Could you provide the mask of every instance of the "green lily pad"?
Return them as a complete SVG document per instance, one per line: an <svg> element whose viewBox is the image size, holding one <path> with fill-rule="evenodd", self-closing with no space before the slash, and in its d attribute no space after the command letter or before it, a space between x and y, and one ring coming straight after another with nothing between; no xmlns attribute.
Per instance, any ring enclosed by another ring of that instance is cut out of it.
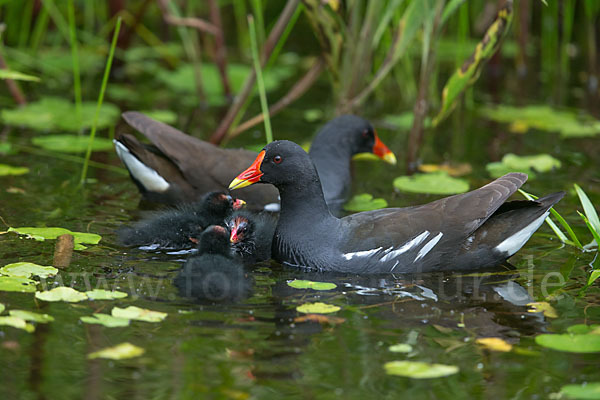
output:
<svg viewBox="0 0 600 400"><path fill-rule="evenodd" d="M82 244L97 244L101 240L101 236L93 233L77 232L73 232L67 229L58 227L43 227L39 228L35 227L24 227L14 228L10 227L7 231L17 233L22 235L26 235L30 238L40 241L43 241L47 239L54 239L64 234L69 234L73 235L75 244L74 249L77 250L82 250L86 248Z"/></svg>
<svg viewBox="0 0 600 400"><path fill-rule="evenodd" d="M115 346L106 348L92 353L88 354L88 359L102 358L116 360L127 359L136 357L141 355L146 351L142 348L127 342Z"/></svg>
<svg viewBox="0 0 600 400"><path fill-rule="evenodd" d="M165 319L168 314L166 313L145 309L134 306L130 306L125 308L114 307L111 313L113 317L142 321L149 322L160 322Z"/></svg>
<svg viewBox="0 0 600 400"><path fill-rule="evenodd" d="M0 79L6 79L26 81L30 81L39 82L40 78L35 76L29 75L16 71L9 70L5 69L0 69Z"/></svg>
<svg viewBox="0 0 600 400"><path fill-rule="evenodd" d="M491 177L498 178L502 176L511 172L520 172L524 173L528 175L529 180L535 179L538 175L530 168L516 168L510 167L501 162L494 162L486 164L486 169Z"/></svg>
<svg viewBox="0 0 600 400"><path fill-rule="evenodd" d="M89 144L89 136L80 136L65 134L57 135L37 136L32 139L32 143L47 150L66 153L81 153L86 152ZM112 151L114 145L112 141L106 138L99 137L95 137L92 143L92 151Z"/></svg>
<svg viewBox="0 0 600 400"><path fill-rule="evenodd" d="M566 385L561 388L560 395L573 399L581 400L585 400L600 399L600 382L589 382L584 384L578 385L576 384Z"/></svg>
<svg viewBox="0 0 600 400"><path fill-rule="evenodd" d="M413 347L409 344L403 343L399 343L401 344L396 344L389 347L388 350L392 352L399 353L410 353L413 349Z"/></svg>
<svg viewBox="0 0 600 400"><path fill-rule="evenodd" d="M406 192L417 193L423 193L443 195L449 195L467 192L469 189L469 185L466 180L449 176L445 171L439 171L437 172L422 174L415 174L412 176L404 176L394 179L393 184L396 189Z"/></svg>
<svg viewBox="0 0 600 400"><path fill-rule="evenodd" d="M525 133L530 129L534 129L553 132L559 132L562 137L588 137L597 135L600 131L600 122L589 115L584 114L579 111L576 113L568 111L560 110L544 105L534 105L526 107L515 107L500 105L495 107L484 107L480 108L480 112L486 117L498 122L511 123L511 131L518 133Z"/></svg>
<svg viewBox="0 0 600 400"><path fill-rule="evenodd" d="M589 333L600 334L600 325L596 324L589 325L583 324L577 324L567 328L567 332L573 334L587 334Z"/></svg>
<svg viewBox="0 0 600 400"><path fill-rule="evenodd" d="M176 113L170 110L146 110L140 112L151 118L166 124L176 124L178 117Z"/></svg>
<svg viewBox="0 0 600 400"><path fill-rule="evenodd" d="M308 314L312 313L319 314L324 314L338 312L341 308L338 306L332 305L320 302L313 303L307 303L299 306L295 309L299 312Z"/></svg>
<svg viewBox="0 0 600 400"><path fill-rule="evenodd" d="M69 302L78 302L83 301L88 299L87 295L74 289L70 287L61 286L52 289L48 291L36 292L35 297L41 300L52 302L62 301Z"/></svg>
<svg viewBox="0 0 600 400"><path fill-rule="evenodd" d="M375 198L374 200L373 195L366 193L356 195L351 199L344 205L344 210L352 212L359 212L366 211L375 210L387 207L388 204L386 200L381 198Z"/></svg>
<svg viewBox="0 0 600 400"><path fill-rule="evenodd" d="M600 335L594 334L543 334L536 336L535 340L538 345L560 351L578 353L589 353L600 352Z"/></svg>
<svg viewBox="0 0 600 400"><path fill-rule="evenodd" d="M28 278L7 276L0 276L0 291L22 292L27 293L31 293L36 291L37 282Z"/></svg>
<svg viewBox="0 0 600 400"><path fill-rule="evenodd" d="M111 291L100 289L92 289L94 290L84 292L90 300L111 300L124 298L128 296L128 294L123 292L117 291Z"/></svg>
<svg viewBox="0 0 600 400"><path fill-rule="evenodd" d="M400 376L417 379L424 379L444 377L455 374L459 372L459 367L453 365L433 364L424 362L404 361L394 361L383 364L387 374Z"/></svg>
<svg viewBox="0 0 600 400"><path fill-rule="evenodd" d="M320 290L318 291L325 290L330 290L336 288L336 286L334 283L324 282L317 282L305 280L295 280L287 282L288 286L298 289L307 289Z"/></svg>
<svg viewBox="0 0 600 400"><path fill-rule="evenodd" d="M10 310L9 315L15 317L20 318L26 321L30 321L40 323L46 323L54 321L53 317L47 314L43 314L35 313L30 311L22 310Z"/></svg>
<svg viewBox="0 0 600 400"><path fill-rule="evenodd" d="M547 172L561 167L561 161L548 154L543 154L527 156L519 156L509 153L504 156L501 162L490 163L485 167L492 177L496 178L510 172L522 172L528 174L531 180L536 177L535 172Z"/></svg>
<svg viewBox="0 0 600 400"><path fill-rule="evenodd" d="M22 329L30 333L34 331L35 327L31 324L27 323L24 319L18 317L12 316L0 316L0 325L10 326L18 329Z"/></svg>
<svg viewBox="0 0 600 400"><path fill-rule="evenodd" d="M6 265L0 269L0 275L29 278L33 276L37 276L41 278L47 278L56 275L59 270L51 266L43 266L32 263L26 262L18 262Z"/></svg>
<svg viewBox="0 0 600 400"><path fill-rule="evenodd" d="M98 324L102 325L106 327L122 327L130 325L130 319L118 318L107 314L97 313L90 316L84 316L80 317L80 320L85 323L92 324Z"/></svg>
<svg viewBox="0 0 600 400"><path fill-rule="evenodd" d="M5 164L0 164L0 176L17 175L21 175L29 173L29 169L25 167L20 167L12 166Z"/></svg>
<svg viewBox="0 0 600 400"><path fill-rule="evenodd" d="M94 120L97 105L96 102L82 102L79 117L74 103L61 98L51 97L46 97L37 102L29 103L25 106L13 109L5 109L0 111L0 118L6 125L17 126L22 126L41 131L51 131L62 130L74 132L90 128ZM99 129L107 128L117 122L120 114L118 107L109 103L104 102L100 110L97 127Z"/></svg>

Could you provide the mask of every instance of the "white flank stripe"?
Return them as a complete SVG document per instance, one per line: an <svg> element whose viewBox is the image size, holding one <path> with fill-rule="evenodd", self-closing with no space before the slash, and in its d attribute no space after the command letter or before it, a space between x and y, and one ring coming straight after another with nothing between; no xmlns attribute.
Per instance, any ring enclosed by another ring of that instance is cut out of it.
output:
<svg viewBox="0 0 600 400"><path fill-rule="evenodd" d="M427 243L426 243L420 251L414 261L415 262L419 260L425 256L428 252L432 250L435 245L436 245L443 235L443 233L441 232L433 238Z"/></svg>
<svg viewBox="0 0 600 400"><path fill-rule="evenodd" d="M381 250L382 248L383 247L379 247L379 248L368 250L350 253L346 253L342 255L346 260L350 260L355 257L366 257Z"/></svg>
<svg viewBox="0 0 600 400"><path fill-rule="evenodd" d="M547 212L541 216L515 234L509 237L499 244L495 249L500 252L509 254L507 256L511 256L517 252L528 240L533 234L540 226L548 215L550 213Z"/></svg>
<svg viewBox="0 0 600 400"><path fill-rule="evenodd" d="M116 140L114 140L116 152L119 157L127 167L130 172L136 180L140 182L148 191L159 192L163 192L169 189L170 186L168 182L155 171L144 164L127 149L123 144Z"/></svg>
<svg viewBox="0 0 600 400"><path fill-rule="evenodd" d="M280 210L280 204L278 203L269 203L264 206L264 210L270 212L279 212Z"/></svg>
<svg viewBox="0 0 600 400"><path fill-rule="evenodd" d="M380 259L381 262L385 262L394 258L401 254L405 253L412 248L417 246L421 244L429 235L429 231L425 231L413 239L406 243L396 250L392 251L385 255Z"/></svg>

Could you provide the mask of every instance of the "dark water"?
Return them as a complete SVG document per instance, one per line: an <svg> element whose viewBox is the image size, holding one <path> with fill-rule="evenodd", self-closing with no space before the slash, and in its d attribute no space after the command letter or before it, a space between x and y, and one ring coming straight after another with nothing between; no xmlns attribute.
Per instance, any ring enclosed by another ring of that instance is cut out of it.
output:
<svg viewBox="0 0 600 400"><path fill-rule="evenodd" d="M253 269L224 271L218 276L198 276L196 284L212 289L209 298L183 298L171 282L186 256L125 249L115 244L114 228L137 217L138 193L126 175L92 168L92 181L82 191L74 188L80 173L79 164L24 152L2 158L8 164L30 166L29 175L0 178L0 215L9 226L56 226L103 235L101 243L75 253L69 268L61 272L57 279L82 291L98 285L127 292L130 296L124 300L74 303L48 303L35 300L33 294L0 293L0 301L10 309L23 309L51 314L56 320L48 325L37 324L35 333L0 326L0 399L51 399L276 398L300 398L547 399L565 384L599 381L598 355L562 353L535 345L534 336L547 332L562 332L575 323L600 323L600 292L598 284L581 293L593 255L560 245L545 224L510 262L515 268L479 275L365 276L308 275L273 264L263 264ZM538 132L523 136L503 134L505 127L479 122L463 128L467 134L460 137L450 129L430 138L424 153L429 161L462 160L473 162L475 172L469 176L472 189L488 181L483 164L506 153L531 154L548 152L563 160L564 168L527 183L525 190L539 194L571 189L573 181L581 184L596 204L600 204L600 177L597 156L600 147L596 140L560 141L556 135ZM362 161L355 164L356 176L355 192L369 192L397 206L427 202L437 197L394 193L390 181L401 173L387 165ZM29 261L44 265L52 264L54 241L38 242L9 233L0 235L1 265L19 261ZM129 327L113 328L83 324L78 317L131 305L169 313L163 323L132 322ZM386 375L383 363L394 360L425 361L459 366L460 373L444 378L418 380ZM141 357L121 361L87 360L87 353L128 341L147 350ZM303 315L295 310L298 305L318 300L341 307L329 324L296 320ZM322 292L293 289L286 282L295 278L336 283L336 289ZM557 208L589 240L575 212L579 205L571 192ZM498 337L514 345L512 352L490 352L474 342L480 337ZM279 137L308 138L314 130L297 121L275 133ZM558 319L530 312L527 302L548 300L558 312ZM405 137L380 127L381 137L402 158ZM399 343L411 343L414 350L410 354L392 353L387 347ZM14 131L14 143L27 144L30 132ZM97 154L96 160L120 165L114 154ZM21 188L24 193L8 193L9 188Z"/></svg>

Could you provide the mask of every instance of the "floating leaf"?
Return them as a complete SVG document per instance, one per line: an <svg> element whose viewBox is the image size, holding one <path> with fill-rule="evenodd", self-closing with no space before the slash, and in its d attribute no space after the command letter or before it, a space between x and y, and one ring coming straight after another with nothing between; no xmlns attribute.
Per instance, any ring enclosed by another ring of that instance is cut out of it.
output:
<svg viewBox="0 0 600 400"><path fill-rule="evenodd" d="M102 358L116 360L127 359L136 357L141 355L146 351L142 348L127 342L115 346L106 348L92 353L88 354L88 359Z"/></svg>
<svg viewBox="0 0 600 400"><path fill-rule="evenodd" d="M459 164L423 164L418 167L419 171L426 173L430 173L439 171L443 171L447 173L451 176L456 177L466 175L472 172L472 168L470 164L466 163Z"/></svg>
<svg viewBox="0 0 600 400"><path fill-rule="evenodd" d="M41 314L29 311L23 310L10 310L9 315L15 317L20 318L26 321L30 321L40 323L46 323L54 321L53 317L47 314Z"/></svg>
<svg viewBox="0 0 600 400"><path fill-rule="evenodd" d="M465 90L476 82L485 63L495 54L511 24L513 14L512 9L512 3L509 2L499 11L495 20L487 30L481 42L477 44L473 53L453 75L448 80L442 92L442 105L440 110L434 119L433 124L435 126L448 116L456 105L459 98Z"/></svg>
<svg viewBox="0 0 600 400"><path fill-rule="evenodd" d="M416 193L423 193L443 195L448 195L467 192L470 189L467 180L451 177L446 172L440 171L435 173L423 174L415 174L412 176L404 176L394 179L393 184L396 189L407 192Z"/></svg>
<svg viewBox="0 0 600 400"><path fill-rule="evenodd" d="M29 103L25 106L13 109L4 109L0 111L0 117L6 125L18 126L22 126L41 131L50 131L63 130L75 132L85 129L90 128L95 116L97 106L96 102L82 102L79 117L74 103L64 99L55 97L46 97L37 102ZM97 129L107 128L117 122L120 113L118 108L111 104L104 102L101 108L98 120Z"/></svg>
<svg viewBox="0 0 600 400"><path fill-rule="evenodd" d="M479 111L484 116L495 121L500 122L511 123L511 131L518 133L524 133L533 128L534 129L553 132L560 132L562 137L586 137L593 136L600 133L600 122L589 115L583 114L579 109L577 113L568 111L560 110L544 105L533 105L525 107L514 107L502 105L492 107L482 107Z"/></svg>
<svg viewBox="0 0 600 400"><path fill-rule="evenodd" d="M130 306L125 308L114 307L111 313L113 317L150 322L160 322L165 319L168 314L166 313L145 309L134 306Z"/></svg>
<svg viewBox="0 0 600 400"><path fill-rule="evenodd" d="M308 303L301 305L296 308L298 312L309 314L313 313L318 314L325 314L337 312L341 309L339 306L332 305L320 302L313 303Z"/></svg>
<svg viewBox="0 0 600 400"><path fill-rule="evenodd" d="M31 293L36 291L37 282L28 278L18 277L4 276L0 276L0 291L24 292Z"/></svg>
<svg viewBox="0 0 600 400"><path fill-rule="evenodd" d="M85 323L92 324L98 324L102 325L106 327L122 327L127 326L131 323L129 319L115 317L107 314L97 313L90 316L84 316L80 317L80 320Z"/></svg>
<svg viewBox="0 0 600 400"><path fill-rule="evenodd" d="M70 153L82 153L87 150L90 140L88 136L80 136L65 134L60 135L56 135L38 136L33 138L32 141L35 145L51 151ZM106 138L99 137L95 137L92 143L92 151L112 151L114 145L112 141Z"/></svg>
<svg viewBox="0 0 600 400"><path fill-rule="evenodd" d="M417 379L424 379L444 377L455 374L459 371L458 367L453 365L433 364L424 362L402 361L394 361L383 364L387 374L400 376Z"/></svg>
<svg viewBox="0 0 600 400"><path fill-rule="evenodd" d="M338 325L346 321L344 318L326 315L316 314L308 314L294 318L294 322L298 323L310 321L312 322L316 322L321 324Z"/></svg>
<svg viewBox="0 0 600 400"><path fill-rule="evenodd" d="M566 385L561 388L560 395L562 399L565 396L572 399L583 400L595 400L600 399L600 382L588 382L583 384L578 385L576 384Z"/></svg>
<svg viewBox="0 0 600 400"><path fill-rule="evenodd" d="M401 344L396 344L391 346L388 348L390 352L399 353L410 353L413 349L413 347L409 344L403 343L399 343Z"/></svg>
<svg viewBox="0 0 600 400"><path fill-rule="evenodd" d="M31 324L27 323L24 319L13 316L0 316L0 325L10 326L15 328L22 329L30 333L34 331L35 327Z"/></svg>
<svg viewBox="0 0 600 400"><path fill-rule="evenodd" d="M123 292L117 291L111 291L100 289L92 289L94 290L84 292L90 300L111 300L124 298L128 296L128 294Z"/></svg>
<svg viewBox="0 0 600 400"><path fill-rule="evenodd" d="M0 315L5 309L5 305L1 303L0 304Z"/></svg>
<svg viewBox="0 0 600 400"><path fill-rule="evenodd" d="M548 317L549 318L558 318L558 315L555 309L547 302L532 302L527 304L527 306L531 307L532 309L527 311L534 313L541 312L543 312L544 316Z"/></svg>
<svg viewBox="0 0 600 400"><path fill-rule="evenodd" d="M494 162L486 164L486 169L490 175L490 176L494 178L498 178L511 172L520 172L524 173L528 175L529 180L533 180L537 177L536 173L530 168L513 168L506 165L501 162Z"/></svg>
<svg viewBox="0 0 600 400"><path fill-rule="evenodd" d="M476 343L481 345L485 348L492 351L506 352L510 352L513 346L509 343L500 338L494 337L489 337L487 338L480 338L476 339Z"/></svg>
<svg viewBox="0 0 600 400"><path fill-rule="evenodd" d="M26 262L18 262L6 265L0 269L0 275L29 278L33 276L37 276L41 278L47 278L56 275L59 270L51 266L43 266L32 263Z"/></svg>
<svg viewBox="0 0 600 400"><path fill-rule="evenodd" d="M70 287L60 286L47 291L40 292L36 292L35 297L41 300L52 302L60 301L71 302L79 302L88 299L87 295L74 289Z"/></svg>
<svg viewBox="0 0 600 400"><path fill-rule="evenodd" d="M600 335L596 334L541 334L535 337L536 344L560 351L578 353L587 353L600 352Z"/></svg>
<svg viewBox="0 0 600 400"><path fill-rule="evenodd" d="M5 164L0 164L0 176L17 175L21 175L29 173L29 169L25 167L18 167L12 166Z"/></svg>
<svg viewBox="0 0 600 400"><path fill-rule="evenodd" d="M5 69L0 69L0 79L6 79L26 81L30 81L39 82L41 79L35 76L29 75L16 71L9 70Z"/></svg>
<svg viewBox="0 0 600 400"><path fill-rule="evenodd" d="M531 179L535 178L535 171L540 172L547 172L560 167L561 165L561 161L547 154L543 154L527 156L519 156L509 153L504 156L501 162L490 163L485 167L492 177L497 178L509 172L522 172L528 174Z"/></svg>
<svg viewBox="0 0 600 400"><path fill-rule="evenodd" d="M287 282L288 286L298 289L302 289L325 290L330 290L336 288L336 286L334 283L326 282L317 282L305 280L295 280Z"/></svg>
<svg viewBox="0 0 600 400"><path fill-rule="evenodd" d="M373 195L366 193L356 195L351 199L344 205L344 210L352 212L359 212L366 211L375 210L387 207L387 200L380 198L375 198L374 200Z"/></svg>
<svg viewBox="0 0 600 400"><path fill-rule="evenodd" d="M67 229L58 227L44 227L40 228L34 227L24 227L14 228L10 227L7 231L17 233L22 235L26 235L30 238L40 241L43 241L47 239L54 239L64 234L69 234L73 236L75 245L74 249L79 251L86 248L81 244L97 244L101 240L101 236L93 233L73 232Z"/></svg>
<svg viewBox="0 0 600 400"><path fill-rule="evenodd" d="M573 334L586 334L591 333L596 334L600 334L600 325L596 324L591 325L581 324L577 324L567 328L567 332Z"/></svg>

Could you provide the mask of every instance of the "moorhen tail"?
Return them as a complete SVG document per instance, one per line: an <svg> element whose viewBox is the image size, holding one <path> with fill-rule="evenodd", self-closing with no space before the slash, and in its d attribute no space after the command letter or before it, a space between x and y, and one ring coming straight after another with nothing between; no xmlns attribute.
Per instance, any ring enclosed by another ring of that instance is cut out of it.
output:
<svg viewBox="0 0 600 400"><path fill-rule="evenodd" d="M225 190L238 171L242 170L256 158L256 153L248 150L240 149L224 149L186 134L176 129L137 112L125 112L122 116L128 124L145 135L152 144L148 145L142 144L132 135L122 134L115 141L116 152L127 168L133 180L146 200L154 203L175 204L195 201L206 192L218 190ZM311 154L318 168L326 195L326 202L332 201L335 213L341 211L341 205L348 198L350 183L350 162L352 155L362 152L372 152L387 162L395 163L395 156L379 139L368 121L355 116L343 116L334 119L325 125L318 133L311 148ZM268 210L278 210L279 201L276 188L264 186L243 189L239 196L245 199L251 209L262 210L266 205Z"/></svg>
<svg viewBox="0 0 600 400"><path fill-rule="evenodd" d="M277 218L271 213L266 212L254 213L244 210L240 210L235 212L225 220L225 225L229 228L231 246L234 254L241 258L246 265L254 264L261 261L265 261L271 258L271 246L274 233L277 222Z"/></svg>
<svg viewBox="0 0 600 400"><path fill-rule="evenodd" d="M281 210L273 241L272 255L275 260L290 265L328 271L359 273L409 273L457 270L474 270L499 264L517 252L544 221L551 207L565 195L563 191L532 201L504 202L528 179L524 173L510 173L474 191L441 199L424 205L404 208L391 208L359 213L339 219L333 216L328 210L314 165L301 147L291 141L275 141L266 146L252 165L231 182L230 189L243 187L256 183L270 183L278 187L281 199Z"/></svg>
<svg viewBox="0 0 600 400"><path fill-rule="evenodd" d="M202 232L198 246L199 251L198 255L189 258L174 280L174 284L179 290L181 296L192 297L198 300L212 302L226 302L240 300L248 296L251 290L251 283L246 275L241 262L232 255L229 240L229 231L221 226L211 226Z"/></svg>
<svg viewBox="0 0 600 400"><path fill-rule="evenodd" d="M239 209L246 203L239 199L234 199L229 195L222 192L212 192L204 196L200 202L180 205L176 208L153 212L151 215L137 222L132 226L121 227L118 231L119 242L125 246L150 246L154 249L162 248L177 249L184 249L193 247L203 231L207 226L223 224L225 219L235 210Z"/></svg>

